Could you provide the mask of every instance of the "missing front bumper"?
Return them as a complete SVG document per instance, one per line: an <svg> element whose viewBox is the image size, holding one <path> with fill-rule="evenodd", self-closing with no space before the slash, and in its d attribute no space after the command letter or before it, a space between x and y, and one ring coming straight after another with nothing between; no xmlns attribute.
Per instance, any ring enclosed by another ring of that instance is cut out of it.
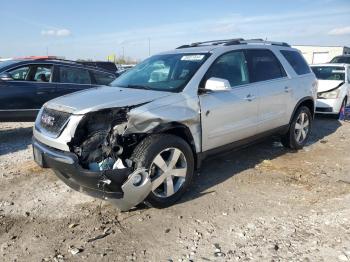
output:
<svg viewBox="0 0 350 262"><path fill-rule="evenodd" d="M50 168L54 170L57 177L74 190L87 194L94 197L103 199L111 202L123 211L128 210L143 201L151 191L151 182L147 172L144 170L137 170L133 171L132 168L128 168L100 171L92 171L82 168L79 164L77 156L75 154L58 150L48 147L33 139L33 151L34 159L38 165L44 168ZM141 176L141 180L136 178Z"/></svg>

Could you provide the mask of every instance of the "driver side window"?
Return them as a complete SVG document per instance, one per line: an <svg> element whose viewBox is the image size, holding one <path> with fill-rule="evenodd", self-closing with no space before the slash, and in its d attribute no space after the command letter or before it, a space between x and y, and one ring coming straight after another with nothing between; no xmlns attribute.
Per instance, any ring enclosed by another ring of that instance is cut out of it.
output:
<svg viewBox="0 0 350 262"><path fill-rule="evenodd" d="M249 78L247 65L244 53L243 51L234 51L225 54L218 58L212 65L208 71L206 76L206 80L207 80L213 77L218 78L224 79L229 81L231 88L249 83Z"/></svg>
<svg viewBox="0 0 350 262"><path fill-rule="evenodd" d="M20 81L24 81L28 78L27 77L29 70L29 66L21 66L23 67L16 68L9 71L8 72L14 80Z"/></svg>

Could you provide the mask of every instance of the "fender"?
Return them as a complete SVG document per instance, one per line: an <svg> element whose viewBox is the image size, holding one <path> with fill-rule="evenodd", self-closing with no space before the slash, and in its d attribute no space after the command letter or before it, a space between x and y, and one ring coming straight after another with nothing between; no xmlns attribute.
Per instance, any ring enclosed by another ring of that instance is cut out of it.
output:
<svg viewBox="0 0 350 262"><path fill-rule="evenodd" d="M299 108L301 104L307 101L312 101L313 105L313 112L311 112L312 114L313 119L315 115L315 102L313 97L309 96L308 96L306 97L305 97L298 101L298 103L296 105L290 118L289 125L290 125L292 121L297 109Z"/></svg>

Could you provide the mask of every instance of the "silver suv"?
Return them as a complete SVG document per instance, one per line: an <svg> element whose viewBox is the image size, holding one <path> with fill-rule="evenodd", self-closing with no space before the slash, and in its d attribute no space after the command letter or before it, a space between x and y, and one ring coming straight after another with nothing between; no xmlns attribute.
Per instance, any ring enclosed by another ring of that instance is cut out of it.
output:
<svg viewBox="0 0 350 262"><path fill-rule="evenodd" d="M174 50L150 57L114 81L110 86L100 87L57 98L45 104L39 113L34 128L33 148L35 161L42 167L53 169L58 177L72 188L90 195L111 201L122 210L127 210L142 202L158 207L168 206L177 201L190 185L195 170L200 167L202 160L207 156L242 145L272 134L280 134L283 145L292 149L301 149L309 138L315 107L317 83L314 75L299 52L285 43L256 40L231 39L196 43L182 46Z"/></svg>

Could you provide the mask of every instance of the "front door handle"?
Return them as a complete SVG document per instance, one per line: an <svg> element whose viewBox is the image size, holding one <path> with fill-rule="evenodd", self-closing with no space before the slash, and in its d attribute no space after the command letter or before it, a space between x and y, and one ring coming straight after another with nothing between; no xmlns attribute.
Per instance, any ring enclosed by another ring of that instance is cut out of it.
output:
<svg viewBox="0 0 350 262"><path fill-rule="evenodd" d="M289 93L291 90L291 88L287 86L284 88L284 89L286 93Z"/></svg>
<svg viewBox="0 0 350 262"><path fill-rule="evenodd" d="M251 102L251 101L255 100L256 97L254 95L248 94L244 99L247 101Z"/></svg>

